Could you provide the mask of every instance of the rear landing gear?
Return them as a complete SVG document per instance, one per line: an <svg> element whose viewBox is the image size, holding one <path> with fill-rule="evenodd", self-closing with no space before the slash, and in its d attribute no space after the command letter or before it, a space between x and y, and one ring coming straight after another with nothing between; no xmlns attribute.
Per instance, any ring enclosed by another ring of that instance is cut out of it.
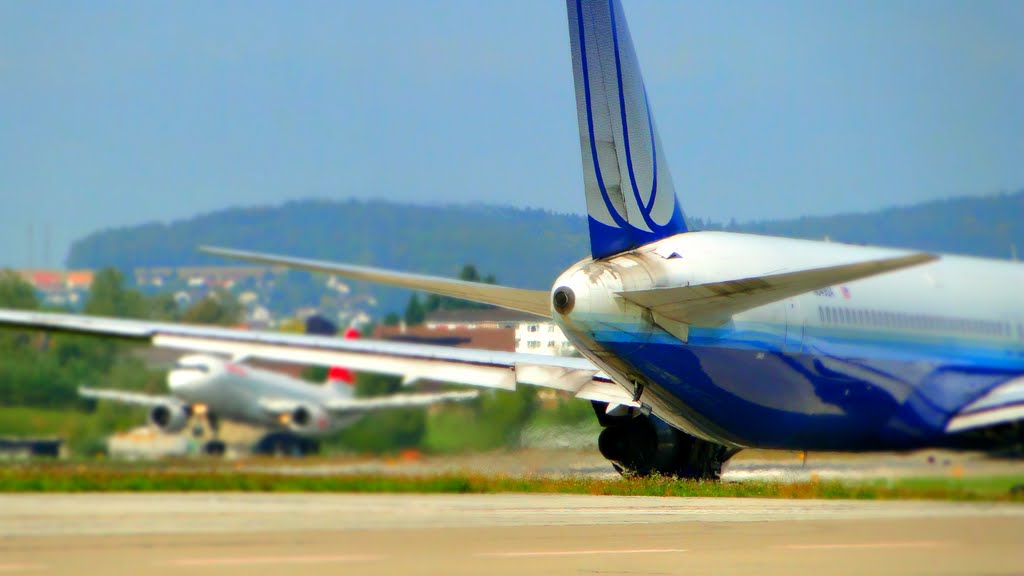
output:
<svg viewBox="0 0 1024 576"><path fill-rule="evenodd" d="M223 457L226 452L226 445L222 440L214 439L205 443L203 447L203 453L206 455L216 457Z"/></svg>
<svg viewBox="0 0 1024 576"><path fill-rule="evenodd" d="M317 441L285 432L272 432L267 434L256 443L252 450L253 454L264 455L300 457L319 453L319 446Z"/></svg>
<svg viewBox="0 0 1024 576"><path fill-rule="evenodd" d="M695 438L672 427L658 418L630 413L611 417L605 413L607 404L594 402L594 408L604 429L599 437L599 448L603 456L612 462L614 468L625 476L647 476L655 474L691 479L716 480L720 477L722 465L737 451L727 447Z"/></svg>
<svg viewBox="0 0 1024 576"><path fill-rule="evenodd" d="M219 439L219 418L213 413L208 411L204 413L208 428L212 437L203 446L202 450L203 454L212 457L223 457L226 453L226 443Z"/></svg>

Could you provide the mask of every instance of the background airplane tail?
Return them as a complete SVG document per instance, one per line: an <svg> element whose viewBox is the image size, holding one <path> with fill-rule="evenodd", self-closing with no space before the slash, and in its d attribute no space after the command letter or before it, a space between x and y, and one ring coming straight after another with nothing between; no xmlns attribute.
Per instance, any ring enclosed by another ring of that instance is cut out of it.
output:
<svg viewBox="0 0 1024 576"><path fill-rule="evenodd" d="M585 189L593 258L610 256L687 230L650 109L639 65L619 0L567 0L567 6Z"/></svg>
<svg viewBox="0 0 1024 576"><path fill-rule="evenodd" d="M330 388L343 395L350 396L354 395L355 375L351 370L343 367L331 367L328 371L324 386ZM315 335L332 336L337 334L338 330L334 323L318 315L313 315L306 320L306 333ZM361 335L354 327L348 327L342 336L346 339L358 339Z"/></svg>
<svg viewBox="0 0 1024 576"><path fill-rule="evenodd" d="M355 385L355 374L347 368L334 366L330 368L325 383L328 386L339 387L351 394ZM361 335L354 327L348 327L342 336L346 339L358 339Z"/></svg>

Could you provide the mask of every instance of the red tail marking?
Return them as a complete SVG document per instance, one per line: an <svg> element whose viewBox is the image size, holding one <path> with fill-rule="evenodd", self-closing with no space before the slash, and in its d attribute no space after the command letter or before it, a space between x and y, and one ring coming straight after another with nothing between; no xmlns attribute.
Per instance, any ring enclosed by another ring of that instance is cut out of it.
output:
<svg viewBox="0 0 1024 576"><path fill-rule="evenodd" d="M330 382L343 382L352 386L355 382L355 378L353 373L348 369L341 367L331 367L328 373L327 380ZM348 327L342 336L346 339L357 339L360 337L360 333L354 327Z"/></svg>
<svg viewBox="0 0 1024 576"><path fill-rule="evenodd" d="M330 382L343 382L350 385L355 383L355 379L353 373L348 369L340 367L331 367L328 373L327 380Z"/></svg>

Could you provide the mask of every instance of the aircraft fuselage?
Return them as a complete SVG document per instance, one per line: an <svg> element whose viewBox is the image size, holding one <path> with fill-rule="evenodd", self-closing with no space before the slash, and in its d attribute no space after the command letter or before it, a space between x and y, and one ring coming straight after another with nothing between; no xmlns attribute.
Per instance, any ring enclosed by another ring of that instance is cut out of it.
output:
<svg viewBox="0 0 1024 576"><path fill-rule="evenodd" d="M1024 284L1024 264L947 255L934 262L820 290L747 310L718 325L690 325L661 317L619 296L615 292L701 284L791 272L794 261L807 268L898 256L907 252L890 249L719 232L693 232L674 236L610 258L580 261L560 276L552 291L567 285L576 297L567 315L552 309L552 315L579 351L626 387L643 384L642 401L660 418L697 437L735 447L829 450L906 449L947 443L946 425L957 410L1024 370L1024 327L1020 291Z"/></svg>

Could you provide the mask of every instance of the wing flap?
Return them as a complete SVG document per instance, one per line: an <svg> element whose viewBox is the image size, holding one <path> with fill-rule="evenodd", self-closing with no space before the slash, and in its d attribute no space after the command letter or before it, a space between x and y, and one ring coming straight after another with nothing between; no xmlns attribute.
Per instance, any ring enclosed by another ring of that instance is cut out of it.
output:
<svg viewBox="0 0 1024 576"><path fill-rule="evenodd" d="M385 396L361 398L343 398L328 400L324 407L333 412L353 413L416 407L422 407L440 403L469 401L478 397L478 392L474 391L456 392L393 394Z"/></svg>
<svg viewBox="0 0 1024 576"><path fill-rule="evenodd" d="M617 292L619 296L671 320L698 326L715 326L727 322L734 314L815 290L937 260L937 256L923 252L904 256L770 275L679 287Z"/></svg>
<svg viewBox="0 0 1024 576"><path fill-rule="evenodd" d="M544 317L551 317L548 291L521 289L438 277L385 270L376 268L247 251L214 247L200 247L201 251L209 254L264 264L280 266L337 275L360 280L370 281L493 305L531 313Z"/></svg>

